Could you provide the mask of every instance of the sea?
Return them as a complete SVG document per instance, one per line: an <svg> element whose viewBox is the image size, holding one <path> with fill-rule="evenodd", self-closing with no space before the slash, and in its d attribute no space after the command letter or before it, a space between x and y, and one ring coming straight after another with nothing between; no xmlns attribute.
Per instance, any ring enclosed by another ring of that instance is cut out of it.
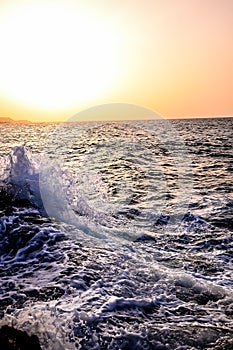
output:
<svg viewBox="0 0 233 350"><path fill-rule="evenodd" d="M40 349L47 350L79 349L96 350L192 350L199 349L228 350L233 349L233 188L232 184L233 160L233 118L195 118L197 119L115 121L95 122L45 123L0 123L0 345L3 338L1 330L13 328L38 340ZM17 345L17 339L9 335L1 349L34 349Z"/></svg>

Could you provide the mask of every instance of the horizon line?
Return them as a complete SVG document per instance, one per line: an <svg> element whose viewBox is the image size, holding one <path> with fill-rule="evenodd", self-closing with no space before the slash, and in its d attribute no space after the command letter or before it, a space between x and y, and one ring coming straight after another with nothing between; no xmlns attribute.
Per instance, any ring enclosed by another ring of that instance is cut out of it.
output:
<svg viewBox="0 0 233 350"><path fill-rule="evenodd" d="M183 119L181 120L206 119L216 119L233 118L233 115L222 115L218 116L216 115L214 116L184 116L174 117L176 116L171 117L161 116L161 118L157 118L149 119L151 118L145 119L110 119L100 120L102 119L94 120L85 120L69 121L69 118L64 120L44 120L36 121L38 120L20 119L13 119L12 117L8 117L4 116L5 117L0 117L0 123L30 123L34 124L45 123L65 123L86 122L108 122L115 121L113 122L120 121L129 121L150 120L157 120L161 119L172 120L178 120ZM1 121L5 119L7 121Z"/></svg>

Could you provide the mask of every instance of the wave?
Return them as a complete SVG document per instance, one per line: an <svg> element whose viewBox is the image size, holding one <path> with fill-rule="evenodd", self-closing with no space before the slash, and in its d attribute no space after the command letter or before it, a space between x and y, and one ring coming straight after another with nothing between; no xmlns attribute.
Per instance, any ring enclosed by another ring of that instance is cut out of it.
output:
<svg viewBox="0 0 233 350"><path fill-rule="evenodd" d="M224 230L218 231L205 219L188 211L184 213L177 230L168 232L167 228L173 217L164 213L143 217L142 210L132 207L119 209L110 216L111 212L105 213L89 205L83 191L78 192L74 187L68 172L62 172L61 167L48 163L47 170L57 174L50 187L46 187L48 196L52 197L50 204L60 200L61 210L59 215L55 210L54 215L58 221L60 215L61 222L56 222L50 218L44 207L40 187L40 169L41 159L33 154L24 144L13 148L9 156L1 159L0 196L1 201L0 236L0 273L2 280L2 296L0 306L0 325L11 325L13 320L16 328L37 335L43 349L73 349L75 340L80 348L87 349L111 343L113 348L127 348L131 349L160 348L173 347L176 338L176 348L207 347L219 341L223 339L232 346L232 281L230 271L232 236L225 234ZM121 242L122 245L98 245L93 237L106 239L113 237L115 242ZM214 209L218 214L231 208L230 201L228 205ZM74 218L74 225L65 231L62 222L72 223L70 218ZM140 329L135 333L139 323L148 328L148 334ZM91 235L89 247L83 238ZM66 239L80 236L82 241ZM65 182L66 190L62 193L61 189ZM137 226L142 222L141 230L137 231ZM130 237L132 231L139 232ZM98 339L93 337L93 329ZM117 235L123 239L116 240ZM7 332L12 330L0 328ZM88 340L91 345L86 346Z"/></svg>
<svg viewBox="0 0 233 350"><path fill-rule="evenodd" d="M38 171L39 164L35 157L32 157L31 151L24 145L13 147L12 152L8 156L1 159L1 170L0 183L1 199L5 199L5 203L11 204L26 205L30 205L39 209L43 214L44 212L42 200L40 195L39 184L39 169Z"/></svg>
<svg viewBox="0 0 233 350"><path fill-rule="evenodd" d="M64 219L64 213L66 206L64 203L64 196L70 195L70 197L74 196L74 188L70 189L68 184L64 194L64 175L68 180L68 172L63 170L56 164L48 164L46 170L52 172L53 180L51 186L41 189L42 178L44 173L44 167L41 172L41 160L42 156L36 156L32 154L31 150L24 145L19 146L15 146L7 157L2 157L0 160L1 171L0 176L0 190L1 202L10 205L24 206L28 205L38 209L41 215L50 216L59 219L59 205L61 205L62 218ZM84 198L79 198L79 204L77 207L73 207L73 212L81 216L90 216L93 220L96 215L85 203ZM46 198L42 198L47 202L50 199L50 206L49 213L46 212L42 199L41 192L45 195L46 191ZM67 207L72 203L72 198L70 198ZM48 181L46 181L46 185L48 185Z"/></svg>
<svg viewBox="0 0 233 350"><path fill-rule="evenodd" d="M32 154L31 150L24 144L13 148L8 156L0 158L0 209L10 211L12 206L29 207L36 209L41 216L54 218L59 221L75 226L84 233L98 238L107 239L134 240L154 239L157 234L162 230L169 229L182 231L197 230L203 230L210 224L217 227L232 229L232 218L231 214L233 206L230 200L223 206L214 209L209 216L209 220L204 219L199 215L191 213L187 211L182 214L178 223L173 216L163 212L155 215L152 211L145 215L141 210L136 207L127 205L122 209L120 204L115 211L108 208L106 203L102 208L92 206L88 202L86 187L90 187L90 181L96 182L98 179L87 179L83 173L82 186L77 189L72 173L62 167L56 159L55 163L45 159L42 155L38 155Z"/></svg>

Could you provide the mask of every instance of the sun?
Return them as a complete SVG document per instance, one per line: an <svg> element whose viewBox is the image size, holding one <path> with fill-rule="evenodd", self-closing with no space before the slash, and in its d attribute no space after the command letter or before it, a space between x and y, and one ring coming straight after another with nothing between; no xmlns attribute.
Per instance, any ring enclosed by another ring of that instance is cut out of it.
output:
<svg viewBox="0 0 233 350"><path fill-rule="evenodd" d="M49 1L20 2L2 7L0 15L0 39L1 45L0 68L0 94L26 105L47 109L60 109L83 103L99 96L114 86L121 75L120 38L119 30L112 25L110 20L92 12L90 8L78 7L77 3L65 2Z"/></svg>

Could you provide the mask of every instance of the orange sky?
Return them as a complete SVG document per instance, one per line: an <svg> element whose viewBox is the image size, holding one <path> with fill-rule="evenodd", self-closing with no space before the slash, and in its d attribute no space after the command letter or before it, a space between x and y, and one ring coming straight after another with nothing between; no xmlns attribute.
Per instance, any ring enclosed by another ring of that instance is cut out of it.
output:
<svg viewBox="0 0 233 350"><path fill-rule="evenodd" d="M139 104L153 109L166 117L225 116L233 114L233 0L111 0L56 0L6 0L0 2L0 40L1 44L0 67L0 116L38 121L66 119L83 109L99 104L113 102L122 102Z"/></svg>

